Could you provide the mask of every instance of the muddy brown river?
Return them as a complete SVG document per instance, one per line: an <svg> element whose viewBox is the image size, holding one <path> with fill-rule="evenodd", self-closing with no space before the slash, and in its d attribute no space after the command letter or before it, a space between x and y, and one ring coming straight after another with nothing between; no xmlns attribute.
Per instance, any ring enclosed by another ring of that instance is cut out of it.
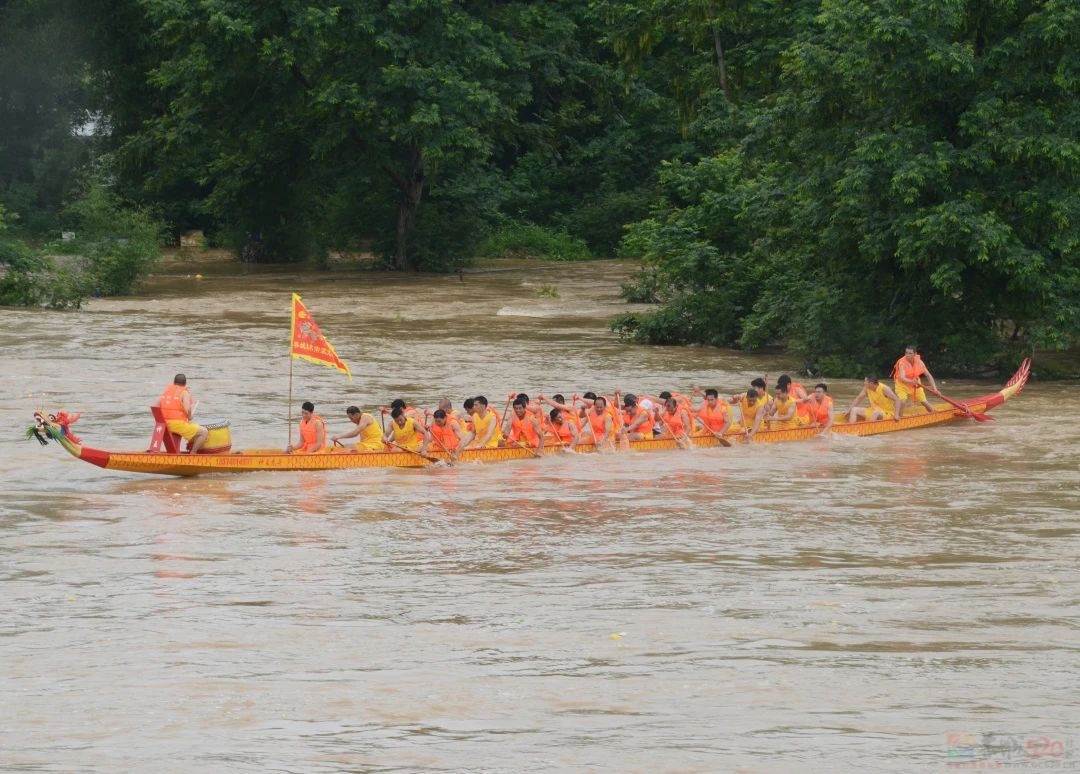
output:
<svg viewBox="0 0 1080 774"><path fill-rule="evenodd" d="M244 269L234 264L165 269L135 298L92 300L78 313L0 309L0 667L0 771L11 772L820 772L1080 769L1080 567L1080 478L1075 385L1035 381L985 423L966 422L901 434L644 454L568 455L487 465L170 478L104 471L22 437L36 408L83 412L74 429L89 446L145 450L153 425L148 408L178 371L186 372L202 419L228 419L235 449L287 444L290 292L298 292L355 377L293 360L293 405L311 399L334 433L348 429L346 406L378 407L399 396L422 406L484 393L500 411L509 393L687 390L694 383L734 393L757 375L795 369L791 360L715 349L640 347L621 343L605 325L625 309L617 289L632 267L604 263L521 265L444 277ZM942 391L959 398L990 392L1000 385L946 380ZM833 379L830 391L846 407L860 384Z"/></svg>

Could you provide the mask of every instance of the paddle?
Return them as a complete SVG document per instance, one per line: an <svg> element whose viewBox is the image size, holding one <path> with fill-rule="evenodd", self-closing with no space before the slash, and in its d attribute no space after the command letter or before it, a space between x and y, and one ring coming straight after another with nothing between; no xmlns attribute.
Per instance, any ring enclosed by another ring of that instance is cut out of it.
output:
<svg viewBox="0 0 1080 774"><path fill-rule="evenodd" d="M444 445L436 434L431 430L431 426L429 426L428 431L432 437L442 450L442 451L448 455L449 459L446 464L449 466L453 466L456 461L456 456ZM430 416L430 412L425 411L425 420Z"/></svg>
<svg viewBox="0 0 1080 774"><path fill-rule="evenodd" d="M510 394L501 416L499 425L500 431L505 423L506 416L509 409L513 401L516 397L516 393L510 393Z"/></svg>
<svg viewBox="0 0 1080 774"><path fill-rule="evenodd" d="M732 444L715 431L710 428L700 417L695 415L693 420L698 423L715 438L723 447L730 447Z"/></svg>
<svg viewBox="0 0 1080 774"><path fill-rule="evenodd" d="M433 464L445 464L443 460L425 455L396 443L392 441L385 441L389 445L398 448L399 450L413 454Z"/></svg>
<svg viewBox="0 0 1080 774"><path fill-rule="evenodd" d="M512 443L521 448L531 452L534 458L541 458L543 455L536 450L520 441L521 440L517 440Z"/></svg>
<svg viewBox="0 0 1080 774"><path fill-rule="evenodd" d="M662 411L659 415L661 421L671 434L672 437L680 448L685 449L690 449L693 445L692 443L685 434L677 436L665 418Z"/></svg>
<svg viewBox="0 0 1080 774"><path fill-rule="evenodd" d="M962 410L964 414L980 422L990 421L994 418L984 413L974 412L967 406L944 395L929 386L920 385L927 391L941 399L956 408Z"/></svg>
<svg viewBox="0 0 1080 774"><path fill-rule="evenodd" d="M624 411L620 404L621 394L617 388L614 393L615 404L614 402L616 416L619 422L618 434L618 450L624 452L631 450L626 425Z"/></svg>

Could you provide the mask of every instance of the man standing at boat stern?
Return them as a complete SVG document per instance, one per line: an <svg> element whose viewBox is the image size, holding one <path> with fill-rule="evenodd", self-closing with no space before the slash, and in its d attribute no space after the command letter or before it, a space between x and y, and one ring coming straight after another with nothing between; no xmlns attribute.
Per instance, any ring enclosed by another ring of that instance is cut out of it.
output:
<svg viewBox="0 0 1080 774"><path fill-rule="evenodd" d="M179 435L190 443L190 453L194 454L198 452L206 441L208 436L208 428L196 424L191 421L194 413L196 403L187 387L186 376L182 373L175 376L172 384L168 386L159 399L159 404L169 432Z"/></svg>
<svg viewBox="0 0 1080 774"><path fill-rule="evenodd" d="M934 379L918 354L914 345L908 345L905 349L905 354L894 363L893 375L895 392L899 397L905 407L919 402L929 412L933 412L933 407L928 401L919 377L924 377L931 388L936 392L937 388Z"/></svg>

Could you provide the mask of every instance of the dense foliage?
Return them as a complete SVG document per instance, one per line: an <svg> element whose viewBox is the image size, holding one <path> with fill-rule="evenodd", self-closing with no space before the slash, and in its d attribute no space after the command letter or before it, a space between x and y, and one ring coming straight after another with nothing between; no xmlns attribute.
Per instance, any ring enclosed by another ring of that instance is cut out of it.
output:
<svg viewBox="0 0 1080 774"><path fill-rule="evenodd" d="M197 227L250 261L316 260L333 250L372 251L391 269L449 270L482 253L575 259L618 252L644 262L626 297L659 303L652 313L623 316L615 327L638 341L753 347L780 344L802 354L812 369L838 375L883 369L907 341L916 341L938 366L972 370L1003 363L1034 347L1069 346L1080 331L1079 213L1080 165L1080 9L1065 0L548 0L336 0L7 0L0 10L0 202L24 237L50 240L80 217L79 267L64 263L83 292L125 292L153 258L154 211L173 233ZM37 251L8 238L0 262L10 266L7 299L53 304L29 291L60 271ZM97 231L93 212L113 213Z"/></svg>
<svg viewBox="0 0 1080 774"><path fill-rule="evenodd" d="M636 293L653 290L664 307L653 315L620 319L620 329L642 340L668 342L699 341L752 348L777 340L805 354L814 368L835 374L881 370L910 339L950 368L970 369L1015 356L1019 350L1064 344L1080 330L1078 268L1080 153L1079 55L1080 13L1075 4L1060 2L874 2L833 0L823 3L780 52L775 84L739 113L740 124L720 151L691 163L668 165L662 172L666 200L651 219L633 226L624 246L629 254L645 256L648 268Z"/></svg>

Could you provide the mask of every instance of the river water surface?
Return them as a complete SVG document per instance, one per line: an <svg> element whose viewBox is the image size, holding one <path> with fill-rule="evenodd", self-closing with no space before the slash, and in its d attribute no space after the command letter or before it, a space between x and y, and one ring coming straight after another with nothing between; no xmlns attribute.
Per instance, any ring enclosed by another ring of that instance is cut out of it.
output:
<svg viewBox="0 0 1080 774"><path fill-rule="evenodd" d="M153 425L148 409L178 370L187 373L202 419L228 418L235 448L286 445L290 291L298 292L355 377L295 360L292 403L312 399L335 433L348 429L345 406L377 407L398 396L422 406L484 392L500 412L509 393L688 390L693 383L736 392L755 376L797 367L783 358L710 349L635 347L607 332L626 264L530 265L443 278L276 271L207 265L202 280L180 270L160 274L138 297L92 301L76 313L0 309L0 595L0 770L40 772L607 772L940 771L975 768L1079 769L1080 530L1075 386L1035 382L985 424L963 423L894 435L648 454L558 455L539 460L442 468L162 478L104 471L22 438L36 408L83 412L75 430L89 446L143 450ZM999 385L948 381L942 390L959 397L988 393ZM838 405L847 406L860 385L841 379L830 383Z"/></svg>

